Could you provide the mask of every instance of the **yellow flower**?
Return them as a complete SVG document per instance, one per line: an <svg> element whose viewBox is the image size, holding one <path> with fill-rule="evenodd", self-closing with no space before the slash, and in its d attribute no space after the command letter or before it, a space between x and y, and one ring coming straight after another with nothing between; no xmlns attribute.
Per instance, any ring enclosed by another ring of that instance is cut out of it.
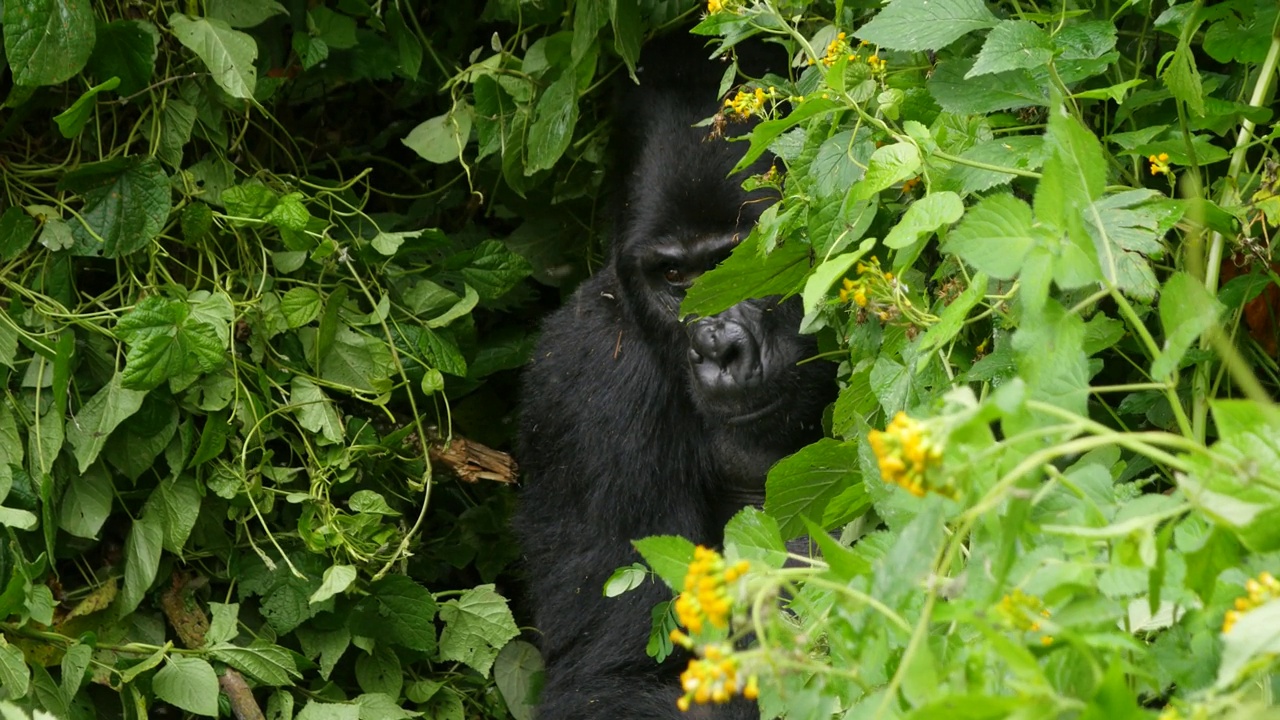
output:
<svg viewBox="0 0 1280 720"><path fill-rule="evenodd" d="M722 12L726 12L739 13L742 8L742 0L708 0L707 5L707 10L708 14L714 14Z"/></svg>
<svg viewBox="0 0 1280 720"><path fill-rule="evenodd" d="M850 49L845 32L839 32L836 38L829 43L825 51L824 56L821 61L825 66L829 67L833 65L843 56L847 55L851 61L854 57L849 52ZM809 64L813 64L811 60Z"/></svg>
<svg viewBox="0 0 1280 720"><path fill-rule="evenodd" d="M932 438L929 429L922 423L909 417L900 411L884 431L872 430L869 434L868 439L877 458L882 477L885 482L898 485L917 497L922 497L929 491L948 497L956 497L956 489L951 481L936 478L934 470L941 462L942 446Z"/></svg>
<svg viewBox="0 0 1280 720"><path fill-rule="evenodd" d="M1021 589L1014 589L1012 593L1005 595L995 607L995 613L1003 620L1004 624L1017 631L1033 633L1041 632L1041 624L1035 617L1049 617L1050 613L1044 606L1043 601L1038 597L1026 594ZM1042 645L1047 647L1055 641L1052 636L1042 635L1039 640Z"/></svg>
<svg viewBox="0 0 1280 720"><path fill-rule="evenodd" d="M1148 158L1150 165L1150 171L1152 175L1161 174L1169 175L1171 171L1170 167L1168 163L1170 156L1166 153L1161 153L1158 155L1152 155Z"/></svg>
<svg viewBox="0 0 1280 720"><path fill-rule="evenodd" d="M750 92L738 91L735 96L724 101L727 114L743 119L753 115L762 116L764 112L766 101L771 95L762 88L757 88Z"/></svg>
<svg viewBox="0 0 1280 720"><path fill-rule="evenodd" d="M727 583L737 581L749 568L749 563L744 560L727 567L722 556L714 550L701 546L696 546L694 557L688 568L683 588L674 605L678 621L695 634L700 633L707 624L720 629L727 628L732 606L726 587ZM672 633L672 641L677 642L676 633Z"/></svg>
<svg viewBox="0 0 1280 720"><path fill-rule="evenodd" d="M1263 571L1255 578L1251 578L1246 581L1245 588L1247 594L1236 599L1233 604L1234 609L1225 612L1222 630L1223 634L1229 633L1242 616L1252 610L1272 600L1280 598L1280 582L1271 573Z"/></svg>
<svg viewBox="0 0 1280 720"><path fill-rule="evenodd" d="M677 700L677 707L682 711L687 711L693 704L726 703L738 694L753 701L758 695L758 679L753 675L747 678L746 683L742 683L737 660L729 645L708 645L703 650L703 657L691 659L687 668L680 676L681 688L685 693Z"/></svg>

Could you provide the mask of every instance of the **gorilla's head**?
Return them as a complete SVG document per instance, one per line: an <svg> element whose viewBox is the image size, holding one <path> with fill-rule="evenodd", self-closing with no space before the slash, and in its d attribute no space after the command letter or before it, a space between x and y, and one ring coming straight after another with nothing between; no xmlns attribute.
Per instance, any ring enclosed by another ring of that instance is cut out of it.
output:
<svg viewBox="0 0 1280 720"><path fill-rule="evenodd" d="M813 338L797 334L803 313L797 297L781 303L777 297L747 300L715 316L682 322L678 310L687 289L698 276L722 262L749 233L765 208L778 199L772 190L744 191L742 181L750 175L766 171L774 160L766 156L744 171L730 175L747 144L710 137L710 127L692 127L718 111L715 92L724 67L705 59L706 51L691 59L660 45L642 60L639 87L630 90L622 106L622 162L627 170L621 191L622 203L612 262L625 291L624 304L669 368L682 368L694 408L714 426L740 438L738 443L793 448L799 440L817 436L821 411L834 391L832 366L824 362L798 364L818 352ZM660 92L646 86L646 75L663 77ZM746 132L743 125L729 125L730 133Z"/></svg>

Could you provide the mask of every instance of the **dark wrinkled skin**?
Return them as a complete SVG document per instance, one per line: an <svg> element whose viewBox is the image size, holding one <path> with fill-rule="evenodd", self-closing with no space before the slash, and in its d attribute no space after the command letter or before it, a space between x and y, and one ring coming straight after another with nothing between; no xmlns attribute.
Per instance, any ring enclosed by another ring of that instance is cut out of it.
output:
<svg viewBox="0 0 1280 720"><path fill-rule="evenodd" d="M746 146L706 139L708 129L689 126L715 112L714 93L723 68L706 61L703 48L684 53L666 44L642 57L641 86L628 92L619 110L623 201L617 218L610 261L549 318L524 378L518 450L523 486L514 525L523 550L528 599L548 670L538 715L542 720L672 718L757 718L756 705L742 700L680 713L678 676L689 660L681 651L660 665L645 653L654 605L671 598L671 591L656 580L614 599L602 597L603 584L615 569L640 560L630 542L652 535L679 535L709 547L721 543L724 523L745 505L762 503L767 470L774 462L821 436L821 412L834 397L833 366L825 362L796 363L817 353L813 339L796 334L802 312L797 299L779 304L776 298L747 301L713 318L683 324L676 313L689 279L723 259L773 199L741 190L741 176L725 177ZM681 274L676 283L665 274L675 265ZM769 160L748 171L762 172Z"/></svg>

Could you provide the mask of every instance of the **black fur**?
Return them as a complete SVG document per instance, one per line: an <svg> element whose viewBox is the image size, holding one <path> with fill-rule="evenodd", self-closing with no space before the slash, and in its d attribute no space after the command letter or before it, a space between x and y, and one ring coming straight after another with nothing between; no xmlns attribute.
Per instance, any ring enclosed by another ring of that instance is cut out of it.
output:
<svg viewBox="0 0 1280 720"><path fill-rule="evenodd" d="M706 60L701 46L688 50L670 42L645 48L639 86L628 92L620 107L619 161L625 171L610 261L545 322L542 337L524 379L518 454L524 483L514 524L525 554L528 595L548 671L538 717L544 720L704 717L757 718L755 705L743 701L682 715L677 709L678 675L689 659L678 654L660 665L645 655L653 607L672 596L657 580L612 600L602 596L603 583L615 569L640 559L630 542L653 534L680 535L707 546L720 543L725 522L744 505L762 503L765 474L775 461L820 436L821 413L835 392L831 365L820 362L795 365L817 351L812 339L796 334L802 314L797 299L779 305L776 299L749 301L695 327L677 320L680 295L654 267L654 252L675 247L689 263L720 260L735 236L744 238L771 198L741 190L743 176L726 177L746 146L708 138L710 128L690 125L717 112L714 93L724 67ZM691 333L699 337L691 355Z"/></svg>

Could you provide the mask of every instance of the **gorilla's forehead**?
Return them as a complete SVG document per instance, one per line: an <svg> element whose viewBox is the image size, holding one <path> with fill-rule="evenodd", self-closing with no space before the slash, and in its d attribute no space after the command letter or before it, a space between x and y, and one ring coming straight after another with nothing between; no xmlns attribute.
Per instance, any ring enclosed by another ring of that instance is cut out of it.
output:
<svg viewBox="0 0 1280 720"><path fill-rule="evenodd" d="M645 243L634 244L635 252L647 264L659 265L665 262L675 265L691 264L712 265L726 257L741 241L746 232L692 233L687 232L653 236Z"/></svg>

